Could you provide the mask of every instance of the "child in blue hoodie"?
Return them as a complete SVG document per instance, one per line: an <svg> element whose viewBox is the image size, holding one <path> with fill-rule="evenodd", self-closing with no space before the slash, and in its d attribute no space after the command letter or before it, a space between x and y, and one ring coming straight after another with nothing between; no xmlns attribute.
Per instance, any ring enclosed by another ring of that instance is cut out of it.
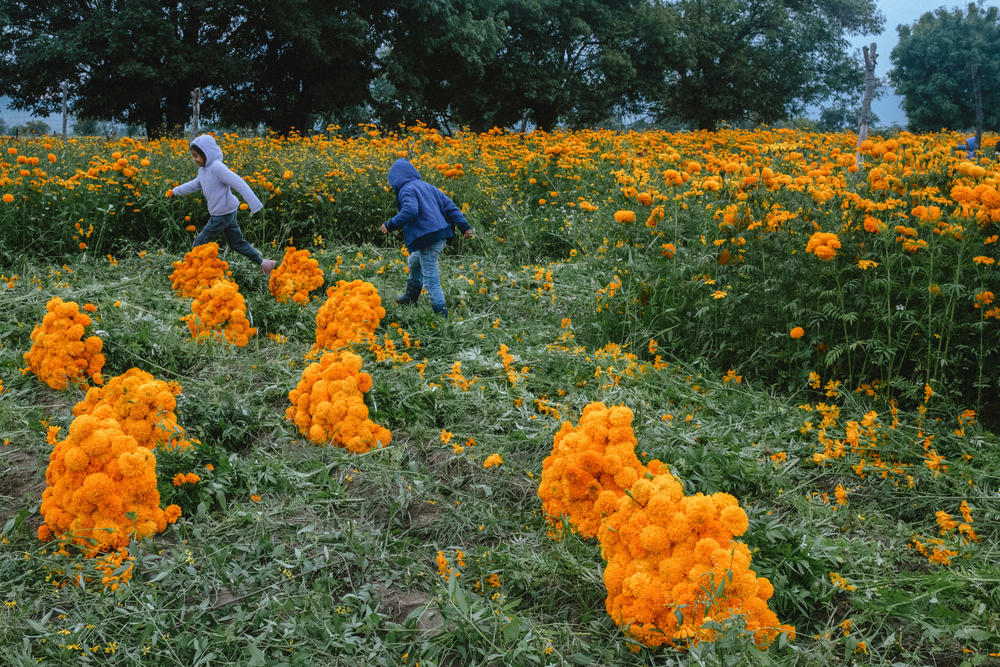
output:
<svg viewBox="0 0 1000 667"><path fill-rule="evenodd" d="M388 174L388 181L397 196L398 213L379 228L382 234L402 228L405 244L410 253L408 259L409 273L405 292L397 295L396 302L400 304L412 304L416 302L423 287L428 293L433 311L446 317L448 313L440 283L438 257L443 250L448 239L453 237L453 227L457 226L465 238L472 237L472 229L455 203L439 189L422 180L416 169L407 159L399 158L391 167Z"/></svg>
<svg viewBox="0 0 1000 667"><path fill-rule="evenodd" d="M194 240L193 247L208 243L220 235L224 237L230 248L252 260L268 276L277 264L274 260L266 259L244 238L236 219L239 202L230 190L235 189L250 208L251 214L260 211L264 206L245 181L223 163L223 153L212 135L203 134L195 138L190 146L193 161L199 168L197 178L168 190L167 196L182 196L201 191L206 199L210 219Z"/></svg>

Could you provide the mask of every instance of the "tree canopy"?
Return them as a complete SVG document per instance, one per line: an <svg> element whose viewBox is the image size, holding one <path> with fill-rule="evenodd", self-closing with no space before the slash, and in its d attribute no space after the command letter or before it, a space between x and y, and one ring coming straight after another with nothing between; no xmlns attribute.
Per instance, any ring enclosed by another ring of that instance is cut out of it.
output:
<svg viewBox="0 0 1000 667"><path fill-rule="evenodd" d="M308 130L320 120L365 119L390 125L421 120L444 128L465 125L477 130L528 123L540 127L594 125L625 113L655 117L680 125L710 128L724 121L770 122L787 118L824 99L849 99L861 80L861 66L849 51L846 35L878 33L883 23L873 0L388 0L129 0L9 0L0 7L0 82L15 107L41 114L59 110L63 85L68 92L71 112L78 118L106 119L143 126L149 136L180 133L190 114L190 91L202 89L202 114L220 124Z"/></svg>
<svg viewBox="0 0 1000 667"><path fill-rule="evenodd" d="M799 0L791 3L768 0L682 0L654 4L649 11L661 15L657 22L668 28L655 35L655 53L661 54L663 77L657 84L654 106L662 116L677 118L707 129L723 121L771 122L801 113L809 105L853 93L863 78L863 67L850 51L846 35L881 32L883 20L872 0Z"/></svg>
<svg viewBox="0 0 1000 667"><path fill-rule="evenodd" d="M898 25L899 42L890 55L894 66L889 78L903 99L902 104L911 128L916 131L939 130L943 128L966 129L975 126L975 111L972 89L972 65L980 64L984 125L988 128L1000 128L1000 9L970 3L964 12L959 8L948 10L942 8L924 14L912 25Z"/></svg>

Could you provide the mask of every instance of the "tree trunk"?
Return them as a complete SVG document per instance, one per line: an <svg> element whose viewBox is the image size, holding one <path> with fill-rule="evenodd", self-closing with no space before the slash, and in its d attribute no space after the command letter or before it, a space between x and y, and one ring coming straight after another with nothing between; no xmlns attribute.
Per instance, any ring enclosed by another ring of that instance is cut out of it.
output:
<svg viewBox="0 0 1000 667"><path fill-rule="evenodd" d="M201 88L197 87L191 92L192 114L191 121L190 140L193 141L196 136L200 133L200 110Z"/></svg>
<svg viewBox="0 0 1000 667"><path fill-rule="evenodd" d="M165 130L168 136L175 137L184 137L184 127L187 121L191 87L187 85L180 85L167 89L165 103L165 118L166 126Z"/></svg>
<svg viewBox="0 0 1000 667"><path fill-rule="evenodd" d="M863 158L860 151L860 144L867 139L871 117L871 103L874 97L876 83L875 70L877 54L876 49L876 43L872 42L869 46L863 47L863 52L865 64L865 91L860 115L858 137L858 145L859 149L856 154L856 165L860 168L863 163Z"/></svg>
<svg viewBox="0 0 1000 667"><path fill-rule="evenodd" d="M558 112L554 105L539 105L532 109L533 115L537 129L547 131L551 131L555 126L558 121Z"/></svg>
<svg viewBox="0 0 1000 667"><path fill-rule="evenodd" d="M973 84L972 88L973 96L973 103L975 111L976 126L975 131L975 146L977 151L982 151L982 137L984 120L982 98L982 88L979 64L972 64L972 74Z"/></svg>
<svg viewBox="0 0 1000 667"><path fill-rule="evenodd" d="M67 133L68 100L68 84L64 81L61 85L62 99L62 136L65 140Z"/></svg>

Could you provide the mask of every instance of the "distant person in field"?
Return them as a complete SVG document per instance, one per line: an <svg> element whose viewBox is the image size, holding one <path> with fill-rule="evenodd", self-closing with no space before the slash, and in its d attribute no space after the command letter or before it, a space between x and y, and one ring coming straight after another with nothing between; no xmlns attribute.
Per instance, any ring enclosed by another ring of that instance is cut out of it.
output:
<svg viewBox="0 0 1000 667"><path fill-rule="evenodd" d="M965 151L965 157L970 160L975 158L975 153L977 149L976 139L975 136L968 136L966 139L964 144L956 146L954 150L961 150Z"/></svg>
<svg viewBox="0 0 1000 667"><path fill-rule="evenodd" d="M467 239L472 236L472 229L455 203L438 188L422 180L417 170L408 160L401 158L394 162L388 173L388 181L396 194L398 213L379 229L384 235L393 230L402 229L406 246L410 254L408 258L409 274L405 292L396 296L396 302L404 305L416 303L423 287L427 291L433 311L446 317L448 313L439 277L438 258L449 238L454 236L453 228L457 227Z"/></svg>
<svg viewBox="0 0 1000 667"><path fill-rule="evenodd" d="M252 214L260 211L264 206L246 182L223 163L223 153L213 136L204 134L195 138L190 145L191 158L199 168L195 179L177 186L167 191L166 196L182 196L201 191L205 197L210 218L193 242L193 248L207 243L222 235L230 248L247 257L260 267L267 277L278 263L273 260L266 259L244 238L236 218L240 203L230 190L235 189L246 203Z"/></svg>

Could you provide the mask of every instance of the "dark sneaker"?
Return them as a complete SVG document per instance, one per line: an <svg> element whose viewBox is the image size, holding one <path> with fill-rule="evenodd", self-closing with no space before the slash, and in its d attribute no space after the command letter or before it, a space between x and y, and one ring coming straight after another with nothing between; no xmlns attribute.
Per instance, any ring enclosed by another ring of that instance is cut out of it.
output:
<svg viewBox="0 0 1000 667"><path fill-rule="evenodd" d="M410 305L416 303L417 299L419 295L413 295L407 292L396 294L395 300L397 304L402 305Z"/></svg>

